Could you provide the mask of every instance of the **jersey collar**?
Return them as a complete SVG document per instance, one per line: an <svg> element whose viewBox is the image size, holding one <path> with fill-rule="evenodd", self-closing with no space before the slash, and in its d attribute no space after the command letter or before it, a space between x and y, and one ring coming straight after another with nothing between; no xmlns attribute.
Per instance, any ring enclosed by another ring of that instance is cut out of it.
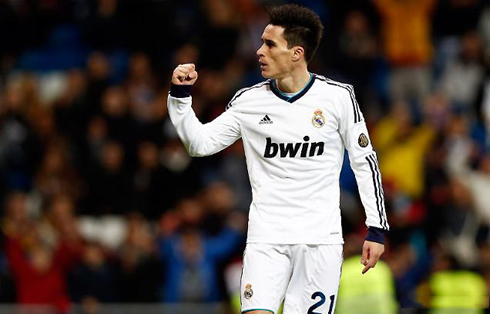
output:
<svg viewBox="0 0 490 314"><path fill-rule="evenodd" d="M311 73L310 74L310 79L306 85L302 90L295 94L291 96L286 95L277 88L276 83L274 79L271 80L271 84L270 84L272 92L278 97L281 99L290 103L292 103L299 99L306 94L313 84L316 78L315 74Z"/></svg>

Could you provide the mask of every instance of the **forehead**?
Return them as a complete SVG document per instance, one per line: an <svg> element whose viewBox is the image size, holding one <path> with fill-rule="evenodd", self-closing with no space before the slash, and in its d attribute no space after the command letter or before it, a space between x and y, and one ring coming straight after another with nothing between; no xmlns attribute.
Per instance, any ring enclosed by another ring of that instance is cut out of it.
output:
<svg viewBox="0 0 490 314"><path fill-rule="evenodd" d="M265 40L265 39L270 40L277 41L275 42L285 41L285 39L283 35L284 31L284 27L270 24L265 27L265 28L262 35L262 39Z"/></svg>

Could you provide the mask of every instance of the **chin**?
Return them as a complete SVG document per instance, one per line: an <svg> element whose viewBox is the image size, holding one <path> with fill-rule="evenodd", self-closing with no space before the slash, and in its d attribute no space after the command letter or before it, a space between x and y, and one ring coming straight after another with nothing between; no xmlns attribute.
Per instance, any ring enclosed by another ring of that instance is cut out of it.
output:
<svg viewBox="0 0 490 314"><path fill-rule="evenodd" d="M264 78L269 79L274 79L275 77L269 73L264 71L261 71L261 74Z"/></svg>

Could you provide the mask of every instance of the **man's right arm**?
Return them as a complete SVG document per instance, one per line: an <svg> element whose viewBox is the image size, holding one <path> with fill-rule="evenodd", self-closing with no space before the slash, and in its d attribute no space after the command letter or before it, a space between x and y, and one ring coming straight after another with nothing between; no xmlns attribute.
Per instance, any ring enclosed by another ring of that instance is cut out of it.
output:
<svg viewBox="0 0 490 314"><path fill-rule="evenodd" d="M170 118L179 136L188 152L190 156L207 156L218 152L234 143L241 135L239 122L235 112L231 110L226 111L210 123L202 124L197 118L192 108L192 98L190 95L190 89L197 79L197 73L193 64L184 64L177 67L174 71L172 78L172 84L167 103Z"/></svg>

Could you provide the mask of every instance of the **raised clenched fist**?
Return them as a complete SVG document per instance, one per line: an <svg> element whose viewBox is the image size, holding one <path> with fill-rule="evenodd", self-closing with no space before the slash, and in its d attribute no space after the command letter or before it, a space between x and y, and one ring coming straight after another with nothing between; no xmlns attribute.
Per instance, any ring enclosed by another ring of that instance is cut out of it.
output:
<svg viewBox="0 0 490 314"><path fill-rule="evenodd" d="M191 63L187 63L189 64L181 64L177 66L173 72L172 79L172 84L177 85L193 85L197 79L198 75L197 71L195 71L195 64Z"/></svg>

